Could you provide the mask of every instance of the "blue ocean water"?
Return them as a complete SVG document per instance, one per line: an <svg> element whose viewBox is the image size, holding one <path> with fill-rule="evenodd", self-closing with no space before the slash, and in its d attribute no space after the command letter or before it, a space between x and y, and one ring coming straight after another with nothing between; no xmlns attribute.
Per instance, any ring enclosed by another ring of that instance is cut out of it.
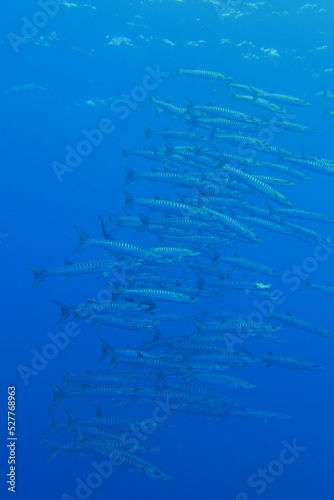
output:
<svg viewBox="0 0 334 500"><path fill-rule="evenodd" d="M16 498L50 500L77 498L138 500L151 498L245 500L261 497L271 499L333 500L332 435L333 340L290 327L282 331L286 346L247 339L242 347L261 355L268 352L302 358L327 367L323 372L291 370L259 364L230 372L257 385L252 391L213 388L240 402L243 407L275 411L292 416L286 420L219 419L203 416L176 414L167 419L172 428L153 433L146 441L160 448L160 453L142 456L174 479L164 482L124 467L115 467L110 477L94 476L95 454L62 453L46 464L49 457L48 441L67 443L71 434L45 434L51 423L52 385L61 386L61 369L74 373L108 368L108 362L99 363L101 351L100 335L115 347L138 346L150 336L136 332L106 328L101 331L82 321L79 334L67 339L64 348L53 349L49 359L38 357L57 334L63 334L66 323L56 324L60 314L53 300L78 305L86 295L96 297L107 282L92 275L77 276L66 282L63 277L49 278L32 290L33 276L25 264L51 269L61 265L65 259L77 262L106 258L102 249L92 247L72 256L78 242L77 225L93 237L103 237L98 217L106 211L118 213L124 205L124 196L120 190L125 178L122 163L137 171L146 171L151 164L135 157L122 158L122 144L130 151L150 146L165 148L166 142L158 136L144 142L145 128L187 130L185 126L163 114L158 117L147 92L139 94L148 74L155 74L157 85L152 91L153 97L183 107L185 97L196 104L226 107L269 120L272 113L240 100L234 101L225 82L177 74L177 67L215 71L232 76L233 82L306 99L312 106L287 106L292 120L315 128L318 134L274 133L271 144L299 154L333 159L332 143L333 115L325 116L326 109L334 109L334 103L320 95L324 89L334 92L332 5L324 0L311 5L299 0L273 2L162 0L102 3L84 0L80 3L50 2L48 14L44 2L17 2L3 7L0 48L3 64L1 87L2 187L3 215L0 230L1 273L3 277L2 307L2 333L4 340L2 367L2 443L1 448L2 498L14 494L8 490L7 386L16 387ZM308 242L255 227L264 245L241 243L239 248L220 249L227 256L235 254L267 264L278 270L279 276L272 279L240 271L237 278L273 282L286 298L274 311L280 314L290 312L331 330L333 298L313 290L305 291L305 278L300 278L296 291L291 290L292 266L299 266L314 283L334 283L332 255L322 261L314 259L317 241ZM306 169L312 180L288 179L296 181L295 187L281 188L297 208L333 215L332 178ZM206 311L230 311L246 315L258 310L260 298L228 290L219 299L201 298L200 308ZM76 150L86 133L100 126L102 120L112 120L114 129L74 167L65 163L68 147ZM81 417L95 415L90 400L67 399L52 410L62 422L67 420L66 409ZM139 180L125 188L139 198L173 193L169 186ZM158 243L154 234L127 229L112 234L118 239L150 248ZM195 333L194 323L166 322L160 328L165 336ZM152 418L153 405L137 405L114 413L140 419ZM197 305L159 305L161 312L201 314ZM331 238L334 225L302 220L303 225ZM127 94L140 96L120 111L119 102ZM300 447L285 460L284 450L296 444ZM267 207L260 194L254 195L254 203ZM221 151L233 153L237 148L221 145ZM68 168L61 174L55 162ZM279 177L280 173L268 171L262 174Z"/></svg>

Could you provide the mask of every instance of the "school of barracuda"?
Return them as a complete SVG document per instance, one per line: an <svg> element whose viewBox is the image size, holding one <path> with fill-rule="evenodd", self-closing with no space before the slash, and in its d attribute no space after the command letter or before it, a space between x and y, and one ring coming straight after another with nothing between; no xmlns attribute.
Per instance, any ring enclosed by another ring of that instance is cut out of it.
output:
<svg viewBox="0 0 334 500"><path fill-rule="evenodd" d="M47 277L96 273L107 279L111 298L102 302L87 298L79 307L56 302L60 309L60 320L89 320L91 325L104 328L101 360L107 360L104 370L76 374L63 372L63 387L53 386L52 423L49 431L66 430L72 439L66 443L50 442L50 460L60 453L86 452L101 457L119 457L123 466L166 481L172 478L141 457L159 449L129 438L133 429L147 429L148 433L170 428L174 412L215 418L247 418L267 420L290 418L279 410L246 408L242 404L242 390L257 389L247 378L247 367L255 363L290 369L320 371L325 369L315 362L300 359L292 354L276 355L271 352L265 356L256 354L257 341L280 344L288 342L283 330L290 326L322 337L334 337L331 331L304 318L273 312L262 322L254 322L234 311L197 312L202 297L218 298L232 290L276 301L271 294L271 280L281 274L269 264L246 259L247 244L263 244L256 231L260 228L313 243L331 244L326 236L304 225L308 223L334 223L334 217L313 212L306 207L294 207L292 186L298 181L308 181L313 172L334 176L334 161L302 155L276 147L262 139L260 133L268 124L268 120L235 110L184 100L184 108L151 96L150 102L159 114L173 120L176 129L146 130L146 140L158 136L165 141L163 148L151 144L138 151L131 151L123 147L123 159L139 158L143 161L137 171L136 165L122 165L127 176L123 188L125 205L119 214L107 212L108 220L99 216L103 237L91 237L78 227L79 243L77 252L93 245L110 254L110 259L90 262L66 262L63 266L46 271L32 266L36 286ZM289 133L315 133L313 128L284 119L288 106L310 106L304 99L269 92L243 84L236 84L226 75L210 71L178 69L179 78L196 78L197 85L206 84L200 78L222 81L231 91L234 99L240 99L274 113L271 125ZM95 418L69 414L68 422L59 421L53 409L57 404L68 398L81 398L98 405ZM155 247L149 248L115 239L112 235L124 228L153 233L159 239ZM166 195L146 198L138 197L127 191L137 180L162 183L172 186ZM126 412L134 404L165 409L165 417L159 420L119 417L119 408ZM162 325L182 321L189 322L194 325L193 334L182 334L171 328L172 334L161 333ZM122 330L133 332L133 343L123 348L113 348L113 336ZM307 281L306 286L334 296L334 287ZM163 306L175 303L183 304L183 314L166 312ZM226 153L225 144L237 146L238 154ZM235 389L235 400L224 395L226 387ZM248 338L255 348L243 349L243 342ZM123 280L109 279L117 274ZM288 187L292 195L285 195Z"/></svg>

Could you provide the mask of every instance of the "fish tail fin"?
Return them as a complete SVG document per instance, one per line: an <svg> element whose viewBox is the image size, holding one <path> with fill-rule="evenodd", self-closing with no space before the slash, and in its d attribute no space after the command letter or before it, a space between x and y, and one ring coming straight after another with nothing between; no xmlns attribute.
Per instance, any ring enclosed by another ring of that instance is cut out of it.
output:
<svg viewBox="0 0 334 500"><path fill-rule="evenodd" d="M62 369L60 369L62 376L62 381L63 387L65 387L72 384L73 380L73 374L69 373Z"/></svg>
<svg viewBox="0 0 334 500"><path fill-rule="evenodd" d="M194 106L193 102L185 98L182 99L184 100L186 107L186 111L190 111L193 107Z"/></svg>
<svg viewBox="0 0 334 500"><path fill-rule="evenodd" d="M122 167L125 171L126 175L126 179L122 187L124 187L126 186L132 182L136 179L136 172L128 167L122 165Z"/></svg>
<svg viewBox="0 0 334 500"><path fill-rule="evenodd" d="M105 212L106 214L109 218L107 224L108 225L112 223L116 224L115 225L111 230L111 231L115 231L123 227L124 225L123 221L122 220L118 215L110 213L111 212Z"/></svg>
<svg viewBox="0 0 334 500"><path fill-rule="evenodd" d="M230 85L230 89L232 94L232 99L231 97L232 102L235 102L239 97L239 96Z"/></svg>
<svg viewBox="0 0 334 500"><path fill-rule="evenodd" d="M130 155L130 151L122 144L121 145L122 158L125 158Z"/></svg>
<svg viewBox="0 0 334 500"><path fill-rule="evenodd" d="M138 232L142 232L143 231L148 227L150 223L150 219L145 215L141 214L138 214L140 221L142 225L141 226L138 230Z"/></svg>
<svg viewBox="0 0 334 500"><path fill-rule="evenodd" d="M46 463L48 463L52 460L58 455L65 450L65 448L63 444L53 442L49 441L46 441L50 448L50 453Z"/></svg>
<svg viewBox="0 0 334 500"><path fill-rule="evenodd" d="M66 427L66 425L60 421L58 417L57 417L52 413L50 411L51 419L52 419L51 422L49 429L48 428L46 432L45 430L45 434L47 434L59 429L59 428Z"/></svg>
<svg viewBox="0 0 334 500"><path fill-rule="evenodd" d="M35 266L30 265L26 265L34 274L35 281L34 282L31 288L33 288L35 287L45 279L45 270L42 269Z"/></svg>
<svg viewBox="0 0 334 500"><path fill-rule="evenodd" d="M75 314L72 308L58 301L54 300L52 301L58 306L60 310L60 314L61 314L59 319L56 324L60 323L70 317L70 316Z"/></svg>
<svg viewBox="0 0 334 500"><path fill-rule="evenodd" d="M66 410L68 417L68 422L67 427L66 425L68 431L70 431L76 428L78 422L78 418L76 417L71 413L67 410Z"/></svg>
<svg viewBox="0 0 334 500"><path fill-rule="evenodd" d="M50 383L50 385L53 390L53 401L50 407L49 407L50 409L54 407L62 401L65 396L65 391L64 391L58 387Z"/></svg>
<svg viewBox="0 0 334 500"><path fill-rule="evenodd" d="M99 361L103 361L105 359L109 356L111 356L111 365L117 364L116 363L117 359L117 355L116 352L110 345L106 340L100 337L100 341L102 342L102 351L101 356Z"/></svg>
<svg viewBox="0 0 334 500"><path fill-rule="evenodd" d="M144 140L146 140L152 137L153 136L153 132L150 128L146 126L145 129L145 135Z"/></svg>
<svg viewBox="0 0 334 500"><path fill-rule="evenodd" d="M90 237L82 230L76 226L75 227L79 234L79 244L77 248L73 253L77 253L90 245Z"/></svg>
<svg viewBox="0 0 334 500"><path fill-rule="evenodd" d="M124 211L134 206L136 202L135 197L131 194L126 191L127 190L122 189L121 191L122 191L125 197L125 204L122 210L120 211Z"/></svg>

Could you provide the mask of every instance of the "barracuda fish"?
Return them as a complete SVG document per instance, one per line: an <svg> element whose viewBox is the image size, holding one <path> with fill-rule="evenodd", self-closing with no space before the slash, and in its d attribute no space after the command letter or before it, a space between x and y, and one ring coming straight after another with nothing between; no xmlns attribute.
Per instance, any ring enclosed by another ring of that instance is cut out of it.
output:
<svg viewBox="0 0 334 500"><path fill-rule="evenodd" d="M274 333L282 329L282 327L265 323L258 323L245 320L241 319L242 320L230 321L222 320L218 322L210 322L202 323L196 320L195 321L198 327L198 333L204 332L217 331L231 333L235 333L246 334L250 336L255 336L257 332L263 332Z"/></svg>
<svg viewBox="0 0 334 500"><path fill-rule="evenodd" d="M222 280L211 282L206 282L206 286L218 287L223 289L244 290L244 291L251 290L265 290L271 288L272 284L270 283L251 282L245 281Z"/></svg>
<svg viewBox="0 0 334 500"><path fill-rule="evenodd" d="M228 416L244 418L258 419L266 421L271 420L280 420L292 418L290 416L280 413L272 411L264 410L252 410L248 409L234 410L228 410Z"/></svg>
<svg viewBox="0 0 334 500"><path fill-rule="evenodd" d="M269 316L272 318L280 321L287 325L316 334L317 335L325 337L334 337L334 334L330 331L316 324L304 319L296 317L290 314L283 315L281 314L273 313Z"/></svg>
<svg viewBox="0 0 334 500"><path fill-rule="evenodd" d="M268 342L280 344L284 344L288 343L287 340L280 337L274 334L266 332L256 332L254 336L252 338L263 341ZM270 295L267 299L272 300ZM255 293L253 292L249 292L254 295Z"/></svg>
<svg viewBox="0 0 334 500"><path fill-rule="evenodd" d="M293 209L293 206L289 199L280 193L272 187L258 179L252 175L229 166L220 167L229 173L233 176L240 180L253 189L263 194L272 200L276 202L287 206Z"/></svg>
<svg viewBox="0 0 334 500"><path fill-rule="evenodd" d="M148 199L136 198L132 195L124 190L122 190L126 200L123 210L126 210L136 205L140 205L145 206L152 210L160 211L170 213L174 213L179 214L185 217L190 217L195 218L200 220L204 217L205 213L204 209L198 208L194 206L187 205L183 203L173 201L165 200L158 198L152 199Z"/></svg>
<svg viewBox="0 0 334 500"><path fill-rule="evenodd" d="M226 108L217 107L212 105L208 106L200 105L194 105L190 100L184 99L186 106L187 112L191 114L194 112L197 113L220 117L220 118L225 117L228 119L232 119L236 121L240 121L242 123L254 123L260 125L265 125L266 123L265 121L242 112Z"/></svg>
<svg viewBox="0 0 334 500"><path fill-rule="evenodd" d="M318 242L321 241L325 242L329 239L327 237L310 229L300 225L293 224L289 222L285 221L284 225L291 229L293 232L294 236L299 237L305 241L314 240Z"/></svg>
<svg viewBox="0 0 334 500"><path fill-rule="evenodd" d="M127 356L126 354L122 354L118 352L109 345L106 341L101 339L103 347L101 358L100 361L110 356L111 358L111 367L112 367L120 363L124 364L128 364L136 366L145 368L147 370L159 370L163 372L182 372L183 366L177 361L171 361L165 358L158 355L152 355L148 356L141 352L137 352L137 356Z"/></svg>
<svg viewBox="0 0 334 500"><path fill-rule="evenodd" d="M282 186L286 187L290 187L295 186L295 183L290 181L286 179L272 177L260 175L254 175L255 178L270 185Z"/></svg>
<svg viewBox="0 0 334 500"><path fill-rule="evenodd" d="M141 263L130 261L127 262L123 261L107 260L105 261L98 261L75 263L68 261L64 261L66 265L49 270L44 270L34 266L28 265L26 266L33 271L35 277L35 281L31 288L33 288L43 281L46 277L55 276L64 276L68 279L73 276L84 274L96 273L105 276L105 277L114 272L120 271L123 268L129 269L139 267Z"/></svg>
<svg viewBox="0 0 334 500"><path fill-rule="evenodd" d="M317 130L316 130L311 127L307 126L297 123L285 121L277 120L278 121L274 120L270 122L271 126L276 127L289 131L299 133L310 134L314 134L318 133Z"/></svg>
<svg viewBox="0 0 334 500"><path fill-rule="evenodd" d="M208 417L219 418L223 420L228 417L228 410L225 408L221 408L217 406L212 406L204 405L206 406L196 405L191 404L189 405L179 405L175 411L181 413Z"/></svg>
<svg viewBox="0 0 334 500"><path fill-rule="evenodd" d="M184 116L186 112L186 108L182 108L178 107L167 101L164 101L156 99L151 95L149 97L149 102L153 103L158 109L161 109L176 117L182 117Z"/></svg>
<svg viewBox="0 0 334 500"><path fill-rule="evenodd" d="M166 302L173 301L171 302L190 303L195 303L200 302L198 298L186 294L174 292L168 290L154 289L147 288L135 289L126 289L125 287L122 291L122 295L127 298L135 297L140 299L145 298L151 299L155 301L162 301Z"/></svg>
<svg viewBox="0 0 334 500"><path fill-rule="evenodd" d="M76 253L90 246L97 246L102 248L114 254L120 255L124 257L126 255L131 257L135 257L139 259L157 263L168 263L168 259L163 256L156 255L151 251L143 248L139 246L123 242L117 241L114 239L107 239L103 240L99 239L93 239L88 236L85 232L78 228L76 228L79 233L80 239L78 248L72 253Z"/></svg>
<svg viewBox="0 0 334 500"><path fill-rule="evenodd" d="M243 144L260 148L264 147L268 144L266 142L254 137L250 136L245 136L229 134L224 134L216 133L215 138L219 141L226 142L239 146Z"/></svg>
<svg viewBox="0 0 334 500"><path fill-rule="evenodd" d="M245 222L250 224L251 227L253 225L264 228L268 230L276 232L280 234L290 235L294 234L294 231L290 231L292 230L288 228L281 222L282 223L276 223L266 219L256 218L258 217L237 216L237 219Z"/></svg>
<svg viewBox="0 0 334 500"><path fill-rule="evenodd" d="M203 354L192 356L192 361L203 364L207 362L210 363L217 363L225 365L232 365L236 364L240 366L246 365L259 361L256 357L250 355L243 352L231 351L226 351L224 352L219 352Z"/></svg>
<svg viewBox="0 0 334 500"><path fill-rule="evenodd" d="M305 289L310 290L308 289L312 289L320 291L327 295L332 296L334 296L334 286L330 284L324 285L318 284L313 282L307 279Z"/></svg>
<svg viewBox="0 0 334 500"><path fill-rule="evenodd" d="M219 256L219 260L223 262L228 263L241 268L252 272L266 275L271 276L277 276L280 274L272 268L261 263L242 258L237 255L233 257L225 257Z"/></svg>
<svg viewBox="0 0 334 500"><path fill-rule="evenodd" d="M93 325L100 326L117 328L132 331L147 333L155 333L160 332L156 326L152 321L146 320L139 320L138 318L134 319L108 315L106 314L94 314L90 316L90 320Z"/></svg>
<svg viewBox="0 0 334 500"><path fill-rule="evenodd" d="M269 366L276 365L285 368L289 368L297 370L320 371L326 370L325 368L317 364L314 364L298 358L281 356L277 356L273 353L269 352L267 356L258 356L261 360L265 362Z"/></svg>
<svg viewBox="0 0 334 500"><path fill-rule="evenodd" d="M138 472L142 472L149 476L149 477L172 481L172 478L155 467L151 464L141 459L135 455L129 453L123 449L123 446L118 447L115 441L110 441L106 444L102 444L98 441L90 441L80 436L70 452L78 451L82 451L82 449L86 449L91 452L99 456L108 457L109 460L116 460L120 464Z"/></svg>
<svg viewBox="0 0 334 500"><path fill-rule="evenodd" d="M102 314L131 312L152 311L156 306L150 302L114 301L96 302L92 301L79 306L68 306L58 301L52 301L60 308L61 316L57 323L59 323L72 316L76 319L86 318L98 313Z"/></svg>
<svg viewBox="0 0 334 500"><path fill-rule="evenodd" d="M109 385L87 387L76 390L66 391L51 384L50 384L53 390L53 401L50 407L50 409L57 405L65 398L91 398L95 399L108 398L115 396L116 393L126 394L130 393L131 395L140 389L131 387L113 386Z"/></svg>
<svg viewBox="0 0 334 500"><path fill-rule="evenodd" d="M249 389L257 387L250 383L239 378L219 374L205 373L197 373L199 374L194 374L187 378L186 382L192 381L194 379L209 383L226 386L234 388Z"/></svg>
<svg viewBox="0 0 334 500"><path fill-rule="evenodd" d="M127 440L124 436L108 432L100 428L97 428L93 426L81 426L77 431L82 438L85 439L91 443L94 441L98 447L99 446L125 449L125 450L129 449L130 452L139 454L143 454L154 453L161 450L160 448L142 444L136 443L134 444L131 439ZM74 451L80 451L79 450L71 450Z"/></svg>
<svg viewBox="0 0 334 500"><path fill-rule="evenodd" d="M233 100L242 100L268 110L272 112L280 114L284 114L287 113L285 109L262 97L251 96L251 95L238 94L231 89L232 91L233 96Z"/></svg>
<svg viewBox="0 0 334 500"><path fill-rule="evenodd" d="M212 129L225 130L244 131L255 132L259 130L259 125L252 123L245 123L240 121L236 121L230 120L226 118L207 118L195 117L189 120L191 124L190 130L197 128L205 128Z"/></svg>
<svg viewBox="0 0 334 500"><path fill-rule="evenodd" d="M334 223L334 217L326 216L322 214L314 212L304 210L292 209L274 209L273 214L283 218L286 216L289 218L298 218L313 221L330 223Z"/></svg>
<svg viewBox="0 0 334 500"><path fill-rule="evenodd" d="M207 208L203 208L204 213L206 214L208 218L214 218L220 221L222 225L228 228L236 234L240 236L244 239L258 243L262 243L259 237L252 231L247 227L239 223L239 222L232 218L215 210Z"/></svg>
<svg viewBox="0 0 334 500"><path fill-rule="evenodd" d="M195 187L201 185L206 185L206 181L199 175L174 172L167 170L163 171L163 172L155 170L148 172L140 172L138 173L129 168L125 166L122 166L126 173L126 180L123 186L126 186L137 179L146 179L150 181L162 182L166 182L179 185L183 187Z"/></svg>
<svg viewBox="0 0 334 500"><path fill-rule="evenodd" d="M292 168L292 167L280 164L268 162L261 162L261 166L270 170L278 171L285 174L293 177L302 179L306 180L310 180L312 178L309 176L304 172L297 169Z"/></svg>
<svg viewBox="0 0 334 500"><path fill-rule="evenodd" d="M298 156L294 156L287 154L282 153L281 157L282 159L291 163L299 165L309 170L313 171L327 175L332 176L334 175L334 168L332 164L327 163L317 160L312 160L304 159Z"/></svg>
<svg viewBox="0 0 334 500"><path fill-rule="evenodd" d="M161 131L154 132L150 128L146 127L146 134L144 140L146 140L154 136L158 136L163 138L172 139L177 139L187 141L194 141L199 142L204 141L208 141L208 138L202 135L199 135L188 132L175 130L170 130L166 129Z"/></svg>
<svg viewBox="0 0 334 500"><path fill-rule="evenodd" d="M166 246L168 247L154 247L153 249L154 253L158 253L159 254L173 257L176 256L183 257L181 256L186 256L188 257L201 255L201 252L196 251L192 249L186 248L182 248L172 247Z"/></svg>
<svg viewBox="0 0 334 500"><path fill-rule="evenodd" d="M187 75L191 76L204 78L212 80L232 81L232 77L217 72L204 70L192 69L185 69L177 68L177 74L180 75L184 74Z"/></svg>
<svg viewBox="0 0 334 500"><path fill-rule="evenodd" d="M122 384L127 384L143 380L150 380L154 375L150 373L128 371L122 372L114 372L92 371L88 371L83 374L77 374L69 373L61 369L63 380L63 387L66 387L70 385L87 384L106 384L104 385L117 383Z"/></svg>
<svg viewBox="0 0 334 500"><path fill-rule="evenodd" d="M265 91L254 87L248 87L252 90L251 91L256 98L261 97L265 98L269 100L279 102L285 104L295 105L302 106L310 106L311 104L307 101L303 99L283 94L268 92Z"/></svg>

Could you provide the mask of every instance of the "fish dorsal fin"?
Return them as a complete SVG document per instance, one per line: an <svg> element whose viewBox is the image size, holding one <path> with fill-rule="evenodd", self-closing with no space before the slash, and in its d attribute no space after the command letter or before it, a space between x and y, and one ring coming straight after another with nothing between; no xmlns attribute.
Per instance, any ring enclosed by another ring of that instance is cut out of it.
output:
<svg viewBox="0 0 334 500"><path fill-rule="evenodd" d="M69 265L67 266L72 265L74 264L74 262L66 260L64 260L64 263L66 266Z"/></svg>
<svg viewBox="0 0 334 500"><path fill-rule="evenodd" d="M240 257L235 251L234 256L236 258L240 258Z"/></svg>
<svg viewBox="0 0 334 500"><path fill-rule="evenodd" d="M268 354L270 356L274 356L274 353L271 351L269 351Z"/></svg>
<svg viewBox="0 0 334 500"><path fill-rule="evenodd" d="M286 315L288 316L292 316L291 312L287 311Z"/></svg>

